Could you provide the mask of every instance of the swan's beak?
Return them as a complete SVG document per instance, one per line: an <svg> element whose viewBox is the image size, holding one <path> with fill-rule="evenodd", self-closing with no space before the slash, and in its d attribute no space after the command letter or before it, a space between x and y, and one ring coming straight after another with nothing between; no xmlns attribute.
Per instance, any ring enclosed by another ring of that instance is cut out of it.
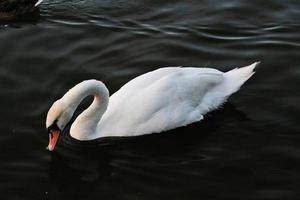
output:
<svg viewBox="0 0 300 200"><path fill-rule="evenodd" d="M53 151L58 140L60 132L60 130L49 130L49 143L47 148L49 151Z"/></svg>

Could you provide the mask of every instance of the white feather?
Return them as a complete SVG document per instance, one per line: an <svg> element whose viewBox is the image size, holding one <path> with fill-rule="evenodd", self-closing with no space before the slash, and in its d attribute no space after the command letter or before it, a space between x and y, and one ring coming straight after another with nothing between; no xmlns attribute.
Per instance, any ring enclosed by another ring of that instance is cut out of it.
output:
<svg viewBox="0 0 300 200"><path fill-rule="evenodd" d="M35 7L42 3L44 1L42 0L38 0L36 4L34 5Z"/></svg>
<svg viewBox="0 0 300 200"><path fill-rule="evenodd" d="M103 84L99 81L92 80L83 82L77 85L73 88L60 99L63 105L56 110L66 110L72 114L82 99L89 95L94 94L95 98L91 106L78 117L72 125L70 133L72 137L81 140L89 140L101 137L114 136L134 136L161 132L183 126L202 120L204 115L208 112L219 107L230 95L238 90L244 82L248 80L253 74L253 70L258 63L252 65L224 73L215 69L207 68L185 68L177 67L161 68L139 76L130 81L108 99L108 92ZM61 116L50 109L48 117L55 116ZM55 119L47 119L47 121L54 121Z"/></svg>

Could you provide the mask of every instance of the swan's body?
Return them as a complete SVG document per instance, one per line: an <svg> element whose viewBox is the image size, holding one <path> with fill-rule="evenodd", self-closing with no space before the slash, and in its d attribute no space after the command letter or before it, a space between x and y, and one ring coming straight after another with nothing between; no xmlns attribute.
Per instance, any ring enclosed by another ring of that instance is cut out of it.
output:
<svg viewBox="0 0 300 200"><path fill-rule="evenodd" d="M77 118L72 125L70 132L71 136L79 140L91 140L97 138L111 136L134 136L161 132L187 125L194 122L200 121L206 113L219 107L233 93L239 90L240 86L253 75L255 66L259 63L254 63L252 65L238 69L237 68L225 73L212 68L185 68L177 67L161 68L139 76L130 81L110 97L108 91L102 82L94 80L83 81L74 87L52 106L48 113L46 125L49 127L55 122L61 131L71 118L76 108L85 97L91 95L95 96L94 100L91 106L80 115Z"/></svg>

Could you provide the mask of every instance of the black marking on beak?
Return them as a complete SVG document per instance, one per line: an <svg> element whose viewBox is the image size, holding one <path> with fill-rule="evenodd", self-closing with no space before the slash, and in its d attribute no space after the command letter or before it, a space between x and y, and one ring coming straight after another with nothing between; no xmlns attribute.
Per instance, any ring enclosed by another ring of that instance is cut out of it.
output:
<svg viewBox="0 0 300 200"><path fill-rule="evenodd" d="M53 138L53 134L51 130L54 130L61 131L57 124L57 120L55 120L52 125L47 128L48 135L49 133L51 136L51 138Z"/></svg>

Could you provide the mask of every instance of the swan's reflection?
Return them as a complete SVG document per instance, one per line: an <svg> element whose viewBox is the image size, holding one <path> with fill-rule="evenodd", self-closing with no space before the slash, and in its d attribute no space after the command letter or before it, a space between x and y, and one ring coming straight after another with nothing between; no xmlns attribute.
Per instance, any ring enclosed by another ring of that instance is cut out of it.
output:
<svg viewBox="0 0 300 200"><path fill-rule="evenodd" d="M208 115L201 123L197 123L160 134L154 134L136 137L118 138L104 138L92 141L78 141L72 138L67 134L64 135L57 149L52 154L52 159L49 174L50 178L59 190L65 191L69 190L92 191L103 181L108 181L113 175L115 170L117 171L123 168L132 168L132 170L126 169L126 176L131 177L138 166L143 173L147 173L150 167L156 168L160 164L174 164L189 161L193 159L204 160L208 157L207 152L201 150L201 142L214 133L220 132L222 135L222 127L229 123L237 123L248 119L245 114L238 110L232 104L226 104L223 108ZM197 154L191 157L189 152L192 152L195 147L197 150Z"/></svg>
<svg viewBox="0 0 300 200"><path fill-rule="evenodd" d="M77 189L81 191L84 190L92 190L97 181L106 176L109 176L111 172L111 168L109 164L110 157L106 147L101 147L101 145L95 145L95 141L90 144L87 142L82 145L76 143L71 145L68 140L64 140L64 141L60 143L60 147L55 151L51 153L51 162L49 172L50 179L55 182L56 186L64 191Z"/></svg>

